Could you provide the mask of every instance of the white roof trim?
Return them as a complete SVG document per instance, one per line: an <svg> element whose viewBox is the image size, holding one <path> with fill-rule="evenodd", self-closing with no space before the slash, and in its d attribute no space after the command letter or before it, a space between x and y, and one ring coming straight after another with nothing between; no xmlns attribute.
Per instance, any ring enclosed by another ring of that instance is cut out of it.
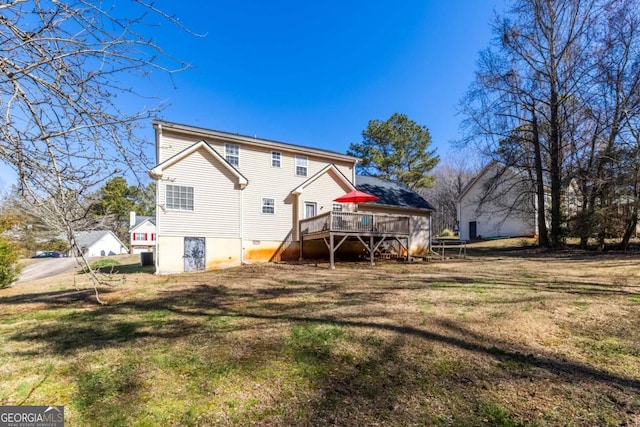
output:
<svg viewBox="0 0 640 427"><path fill-rule="evenodd" d="M151 177L157 180L162 178L165 169L184 159L200 149L204 149L208 153L219 161L221 165L237 178L239 185L243 187L248 184L248 180L222 156L205 141L201 140L184 150L156 166L148 172Z"/></svg>
<svg viewBox="0 0 640 427"><path fill-rule="evenodd" d="M304 189L309 185L317 180L321 176L328 172L329 170L333 170L336 174L351 190L355 190L356 188L334 164L329 164L292 191L291 193L295 195L299 195L303 193Z"/></svg>

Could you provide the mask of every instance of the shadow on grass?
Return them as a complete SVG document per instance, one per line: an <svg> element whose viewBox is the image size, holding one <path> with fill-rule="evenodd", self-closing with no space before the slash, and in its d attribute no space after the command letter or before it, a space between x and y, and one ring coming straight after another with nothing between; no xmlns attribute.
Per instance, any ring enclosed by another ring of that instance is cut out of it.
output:
<svg viewBox="0 0 640 427"><path fill-rule="evenodd" d="M77 303L90 303L92 304L96 302L94 289L85 289L75 290L65 290L34 293L27 293L4 297L0 297L0 305L9 305L33 303L46 303L50 308L59 307L69 307L70 304ZM116 291L108 288L100 288L100 295L105 295Z"/></svg>
<svg viewBox="0 0 640 427"><path fill-rule="evenodd" d="M256 339L243 342L239 348L246 353L236 356L247 367L265 365L289 351L303 376L308 376L318 391L310 401L298 403L306 408L295 416L289 412L291 424L327 425L336 424L366 425L401 420L419 419L426 424L473 424L480 419L503 419L503 425L511 425L509 415L469 378L476 367L433 355L433 372L403 353L403 347L408 340L416 343L427 353L434 347L459 349L472 355L491 359L502 365L523 367L532 378L545 379L553 376L565 383L595 383L640 393L640 380L610 373L577 361L568 360L478 334L456 322L440 322L433 325L438 328L418 327L385 319L380 321L360 320L366 316L374 320L376 313L367 304L381 305L387 297L403 287L397 277L392 286L375 288L373 293L317 281L255 289L238 290L221 285L201 284L178 290L166 290L151 299L124 301L59 315L55 320L32 326L22 326L20 332L10 336L9 340L43 345L43 353L66 356L75 352L108 348L135 348L151 340L159 345L191 338L205 349L209 346L215 350L216 337L235 332L246 332ZM112 425L123 423L140 409L135 409L142 384L137 378L139 364L129 361L118 367L80 371L76 379L79 391L88 395L78 399L77 406L87 417L101 405L113 404L113 396L124 395L123 404L105 414ZM0 304L18 304L36 301L47 303L52 310L74 303L85 303L91 300L93 291L60 291L1 298ZM410 401L419 390L435 397L443 393L456 397L457 414L453 420L427 406ZM343 340L357 342L367 355L353 360L346 356L336 357L333 348ZM319 313L332 301L336 304L347 300L350 309L362 308L360 312L331 317ZM292 326L292 339L267 339L275 324ZM609 295L601 284L577 284L597 295ZM456 277L438 279L444 289L449 286L462 286ZM522 282L507 280L487 286L526 286ZM572 293L571 287L558 287L557 292ZM201 374L194 368L193 375L197 382ZM465 411L480 418L464 418ZM352 336L335 331L357 331ZM429 283L407 285L428 288ZM214 368L204 363L205 372ZM305 294L314 296L305 301ZM521 302L522 295L513 299Z"/></svg>
<svg viewBox="0 0 640 427"><path fill-rule="evenodd" d="M129 301L65 315L52 324L42 325L11 338L22 341L46 342L49 351L64 353L78 349L134 342L143 336L169 339L198 332L202 327L197 320L189 322L188 318L205 318L226 317L274 321L299 322L333 325L342 327L371 329L420 338L427 342L444 344L472 352L487 355L502 361L514 361L570 377L576 380L587 379L640 389L640 380L610 374L579 362L558 359L550 355L535 355L525 348L519 349L500 347L488 343L487 337L477 337L460 327L451 336L411 326L336 318L318 317L313 315L316 307L323 307L326 303L306 303L305 315L297 315L303 305L297 303L291 304L278 304L277 309L267 310L259 303L261 291L253 295L244 291L239 298L250 298L255 308L240 309L233 306L240 296L223 286L200 285L192 289L163 292L159 297L145 301ZM165 320L165 328L153 330L155 319L130 322L121 320L120 316L143 313L158 310L169 312L181 318ZM60 305L69 300L88 299L87 293L54 292L38 296L38 300L47 301ZM26 301L21 296L7 298L12 302Z"/></svg>
<svg viewBox="0 0 640 427"><path fill-rule="evenodd" d="M139 273L154 274L155 272L155 266L151 265L143 266L139 263L132 263L130 264L107 265L105 266L93 267L95 270L104 274L114 274L118 275ZM86 274L86 269L81 271L84 274Z"/></svg>
<svg viewBox="0 0 640 427"><path fill-rule="evenodd" d="M556 248L542 248L534 246L518 246L518 245L503 247L473 247L472 245L467 247L467 255L484 257L489 256L512 257L520 258L525 257L529 259L549 259L581 261L602 259L603 260L623 260L636 259L640 253L638 249L627 251L621 251L613 249L602 252L594 250L584 250L574 246L567 246Z"/></svg>

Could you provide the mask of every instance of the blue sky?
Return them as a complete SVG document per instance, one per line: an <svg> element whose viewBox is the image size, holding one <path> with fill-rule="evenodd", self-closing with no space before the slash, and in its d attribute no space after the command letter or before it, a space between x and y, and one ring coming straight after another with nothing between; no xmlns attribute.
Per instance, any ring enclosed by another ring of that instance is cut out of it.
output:
<svg viewBox="0 0 640 427"><path fill-rule="evenodd" d="M201 39L186 36L162 40L164 45L197 68L175 76L176 87L166 93L172 105L162 114L164 119L277 140L326 148L344 152L352 142L357 142L370 119L385 119L395 112L405 113L412 119L430 129L434 144L443 155L449 148L449 141L457 137L459 118L455 116L456 105L473 78L478 51L486 47L491 39L490 24L494 10L504 7L504 0L477 0L325 1L307 2L278 0L271 2L245 1L208 3L199 7L196 13L180 13L181 21L195 31L208 34Z"/></svg>
<svg viewBox="0 0 640 427"><path fill-rule="evenodd" d="M167 24L149 28L149 35L169 53L192 64L193 69L169 77L161 74L139 84L141 89L166 101L170 105L157 117L170 121L298 144L345 152L351 143L360 141L361 133L370 119L386 119L394 112L405 113L413 120L430 128L434 146L443 159L461 154L451 149L450 142L458 137L460 117L456 117L456 106L472 80L479 51L488 46L491 39L490 23L494 12L503 10L506 0L401 0L293 1L289 0L257 1L242 0L197 2L161 0L156 5L179 18L182 24L205 37L194 37ZM0 172L0 185L6 185L12 178ZM153 140L150 122L147 136Z"/></svg>

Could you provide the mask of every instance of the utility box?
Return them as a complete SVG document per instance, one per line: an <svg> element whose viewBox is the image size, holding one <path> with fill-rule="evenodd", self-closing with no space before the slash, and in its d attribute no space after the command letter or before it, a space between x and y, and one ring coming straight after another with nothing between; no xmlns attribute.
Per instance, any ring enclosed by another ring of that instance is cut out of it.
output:
<svg viewBox="0 0 640 427"><path fill-rule="evenodd" d="M153 252L142 252L140 253L141 259L141 266L150 266L154 265Z"/></svg>

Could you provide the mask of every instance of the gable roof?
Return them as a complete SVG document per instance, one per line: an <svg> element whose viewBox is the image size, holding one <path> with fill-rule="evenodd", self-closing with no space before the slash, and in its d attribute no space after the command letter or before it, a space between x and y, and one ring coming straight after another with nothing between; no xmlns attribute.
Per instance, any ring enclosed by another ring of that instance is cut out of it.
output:
<svg viewBox="0 0 640 427"><path fill-rule="evenodd" d="M127 247L112 231L108 230L93 230L91 231L79 231L75 232L75 238L78 248L90 247L104 237L110 234L121 246L125 248Z"/></svg>
<svg viewBox="0 0 640 427"><path fill-rule="evenodd" d="M433 211L434 209L423 197L404 184L399 182L386 180L370 176L360 175L356 175L356 188L361 191L377 196L379 200L366 204L382 205L405 208L429 210Z"/></svg>
<svg viewBox="0 0 640 427"><path fill-rule="evenodd" d="M271 148L276 150L291 151L303 154L321 156L343 161L347 161L357 163L358 159L355 157L340 153L335 151L282 142L250 136L199 127L161 120L153 120L152 124L160 133L164 129L169 129L174 131L186 133L203 138L214 138L250 145L254 145Z"/></svg>
<svg viewBox="0 0 640 427"><path fill-rule="evenodd" d="M151 177L155 179L161 179L164 172L164 170L194 153L199 149L203 149L208 153L219 161L222 165L225 168L238 179L238 184L245 187L248 183L248 180L232 165L212 147L204 140L200 140L200 141L183 150L156 166L148 172Z"/></svg>
<svg viewBox="0 0 640 427"><path fill-rule="evenodd" d="M461 200L464 196L493 166L498 164L498 162L492 159L478 174L465 185L459 195L457 201Z"/></svg>
<svg viewBox="0 0 640 427"><path fill-rule="evenodd" d="M149 222L154 226L156 225L155 221L155 217L149 216L136 216L136 219L134 225L129 228L129 232L131 232L140 226L144 223L148 221Z"/></svg>
<svg viewBox="0 0 640 427"><path fill-rule="evenodd" d="M305 188L309 185L315 181L321 176L326 173L330 171L334 171L339 179L346 184L349 189L355 190L355 188L349 179L333 164L329 164L322 169L293 190L292 193L298 195L302 194Z"/></svg>
<svg viewBox="0 0 640 427"><path fill-rule="evenodd" d="M466 195L469 190L475 186L477 182L481 180L485 175L495 167L496 169L495 177L501 177L507 170L516 176L524 177L524 179L529 179L527 169L520 167L507 165L496 160L491 160L478 174L465 185L457 199L459 202ZM563 190L575 184L575 178L572 176L565 176L561 182L561 187ZM543 184L545 188L549 188L551 186L549 179L548 174L543 174ZM535 177L530 178L534 184L535 182Z"/></svg>

